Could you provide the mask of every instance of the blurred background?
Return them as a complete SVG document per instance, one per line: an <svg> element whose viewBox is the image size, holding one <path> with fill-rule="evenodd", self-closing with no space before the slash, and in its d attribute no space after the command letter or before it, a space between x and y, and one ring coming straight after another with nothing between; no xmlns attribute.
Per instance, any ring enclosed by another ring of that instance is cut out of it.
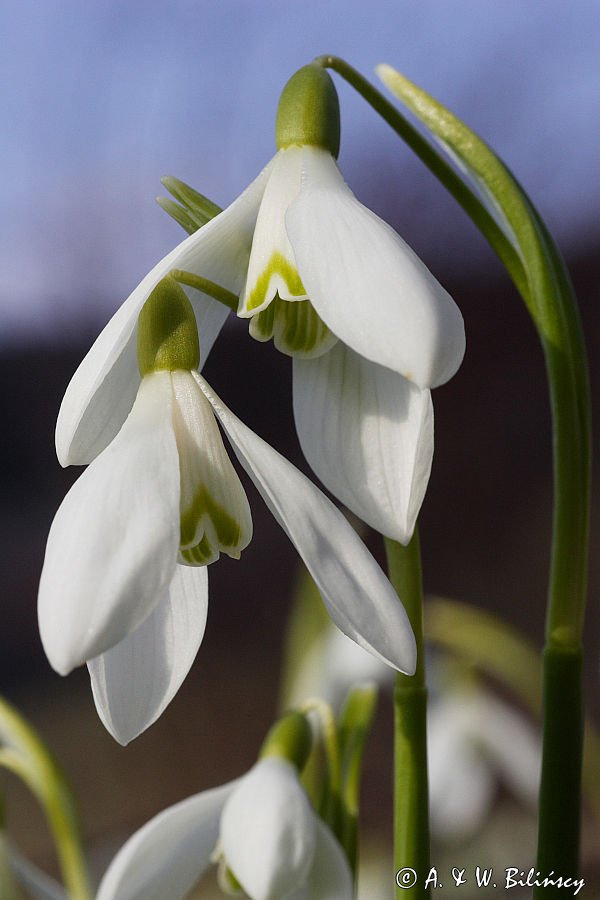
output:
<svg viewBox="0 0 600 900"><path fill-rule="evenodd" d="M1 540L3 597L0 648L0 691L37 726L71 776L80 798L85 831L99 872L126 835L161 808L187 795L235 777L250 766L276 708L283 636L296 570L295 553L252 489L248 489L255 521L255 539L238 564L226 558L211 568L211 599L206 639L190 676L160 721L126 750L114 744L96 717L85 671L61 679L52 672L41 650L36 625L36 591L50 521L77 471L60 469L53 452L53 428L62 394L76 366L105 322L151 266L184 236L154 202L163 175L174 174L226 206L274 154L274 117L279 93L290 74L320 53L338 53L369 77L378 61L391 63L450 107L495 148L532 196L567 259L581 305L597 398L600 319L595 311L600 280L598 149L600 145L599 10L597 0L527 0L518 4L479 0L372 0L287 1L250 0L6 0L0 11L0 88L3 128L0 144L2 231L0 246L0 359L3 407ZM529 318L501 266L464 214L388 127L338 78L342 115L341 171L359 198L398 230L454 296L465 317L468 347L464 365L451 383L435 392L436 457L421 522L426 590L501 614L541 647L551 516L550 424L542 356ZM230 320L206 367L206 376L238 414L306 471L292 426L289 359L249 339L245 324ZM387 700L382 700L367 766L365 797L367 844L384 854L389 846L391 722ZM9 782L9 825L24 852L50 871L56 867L41 815L24 791ZM498 844L498 827L518 847L525 867L534 863L534 818L501 788L495 797L490 846ZM591 602L587 625L587 700L598 721L598 604ZM588 872L598 874L597 827L586 812L585 857ZM597 499L592 526L590 597L597 597L599 585ZM382 560L378 540L369 537L369 547Z"/></svg>

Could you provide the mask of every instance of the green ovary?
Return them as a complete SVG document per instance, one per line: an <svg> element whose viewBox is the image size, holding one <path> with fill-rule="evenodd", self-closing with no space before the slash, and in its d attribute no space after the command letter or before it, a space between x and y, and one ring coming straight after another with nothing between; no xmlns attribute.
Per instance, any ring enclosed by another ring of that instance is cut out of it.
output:
<svg viewBox="0 0 600 900"><path fill-rule="evenodd" d="M277 295L268 307L252 317L249 330L252 337L263 342L273 338L276 348L288 356L297 356L303 358L315 358L327 352L338 340L320 318L309 300L293 301L284 301Z"/></svg>
<svg viewBox="0 0 600 900"><path fill-rule="evenodd" d="M306 292L295 266L289 262L281 252L275 251L272 255L267 265L256 282L250 294L245 303L245 308L248 313L260 307L264 303L272 276L277 275L285 282L290 296L295 297L305 297Z"/></svg>
<svg viewBox="0 0 600 900"><path fill-rule="evenodd" d="M205 565L218 559L220 551L239 559L242 534L241 524L219 503L215 500L203 484L196 493L191 504L181 515L181 530L180 534L181 556L188 564ZM194 544L198 523L204 519L205 529L201 540Z"/></svg>

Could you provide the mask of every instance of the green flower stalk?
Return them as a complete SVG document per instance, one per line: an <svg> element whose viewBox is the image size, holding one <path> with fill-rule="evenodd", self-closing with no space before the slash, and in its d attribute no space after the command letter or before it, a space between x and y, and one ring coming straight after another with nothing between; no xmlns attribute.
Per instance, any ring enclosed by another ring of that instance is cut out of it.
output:
<svg viewBox="0 0 600 900"><path fill-rule="evenodd" d="M460 172L365 79L341 59L327 55L316 61L343 76L411 147L463 207L502 260L533 319L543 347L548 378L553 425L555 503L544 660L544 739L537 869L559 872L565 877L574 875L578 866L582 732L581 679L581 639L586 596L590 490L590 403L586 356L576 299L560 253L527 195L502 162L478 136L435 99L388 66L379 66L378 73L390 89L450 153Z"/></svg>

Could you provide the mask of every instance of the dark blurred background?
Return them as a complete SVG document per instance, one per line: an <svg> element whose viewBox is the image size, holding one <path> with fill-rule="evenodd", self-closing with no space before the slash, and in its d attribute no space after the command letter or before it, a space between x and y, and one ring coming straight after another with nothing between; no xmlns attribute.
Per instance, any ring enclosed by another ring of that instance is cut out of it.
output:
<svg viewBox="0 0 600 900"><path fill-rule="evenodd" d="M279 91L292 72L319 53L337 52L369 76L377 62L388 61L447 104L490 142L528 189L567 258L581 306L596 398L600 373L596 356L600 326L596 308L600 270L598 151L600 133L597 49L600 27L598 3L533 0L518 4L457 0L299 3L187 0L130 2L10 0L1 9L0 83L4 126L0 149L3 231L0 252L0 360L3 404L1 545L2 549L2 621L0 648L0 691L31 719L69 771L81 798L85 829L101 867L106 856L128 832L166 804L237 775L250 765L276 707L282 636L296 564L291 546L250 487L256 537L238 564L226 559L210 568L211 596L206 640L185 686L159 722L126 750L116 746L96 718L85 671L61 680L47 665L36 629L36 592L49 522L77 471L60 469L53 451L53 426L65 386L99 329L148 269L184 235L154 203L161 175L176 174L225 206L248 184L274 152L274 117ZM465 317L468 345L464 366L451 383L435 392L436 458L421 523L426 589L500 613L541 646L550 534L551 498L550 423L542 356L526 312L498 261L466 217L410 152L344 84L338 83L342 108L341 170L358 197L401 232L455 298ZM289 360L249 339L244 323L229 322L204 371L232 409L305 470L292 426ZM387 828L390 780L379 762L389 739L389 714L382 708L367 779L366 813L372 825ZM40 815L24 793L13 786L8 816L21 845L42 865L54 866ZM586 669L588 705L598 719L598 536L597 500L593 517ZM372 536L368 542L379 559L382 549Z"/></svg>

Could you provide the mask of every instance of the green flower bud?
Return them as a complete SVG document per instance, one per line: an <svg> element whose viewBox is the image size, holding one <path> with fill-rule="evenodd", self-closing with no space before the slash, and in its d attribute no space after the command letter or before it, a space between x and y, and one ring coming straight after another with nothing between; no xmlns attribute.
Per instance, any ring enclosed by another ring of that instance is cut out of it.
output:
<svg viewBox="0 0 600 900"><path fill-rule="evenodd" d="M279 103L276 122L276 142L279 150L294 145L307 145L320 147L327 150L336 158L339 152L340 138L340 117L338 96L330 74L322 67L313 63L303 67L292 76L284 87Z"/></svg>
<svg viewBox="0 0 600 900"><path fill-rule="evenodd" d="M307 718L301 712L293 711L286 714L273 725L265 738L259 756L260 760L273 755L291 762L301 772L309 756L312 745L312 730Z"/></svg>
<svg viewBox="0 0 600 900"><path fill-rule="evenodd" d="M190 371L198 368L200 359L198 334L196 321L192 306L183 289L172 277L166 276L156 286L150 294L138 317L138 365L142 377L153 372L163 370L171 371L180 370Z"/></svg>

